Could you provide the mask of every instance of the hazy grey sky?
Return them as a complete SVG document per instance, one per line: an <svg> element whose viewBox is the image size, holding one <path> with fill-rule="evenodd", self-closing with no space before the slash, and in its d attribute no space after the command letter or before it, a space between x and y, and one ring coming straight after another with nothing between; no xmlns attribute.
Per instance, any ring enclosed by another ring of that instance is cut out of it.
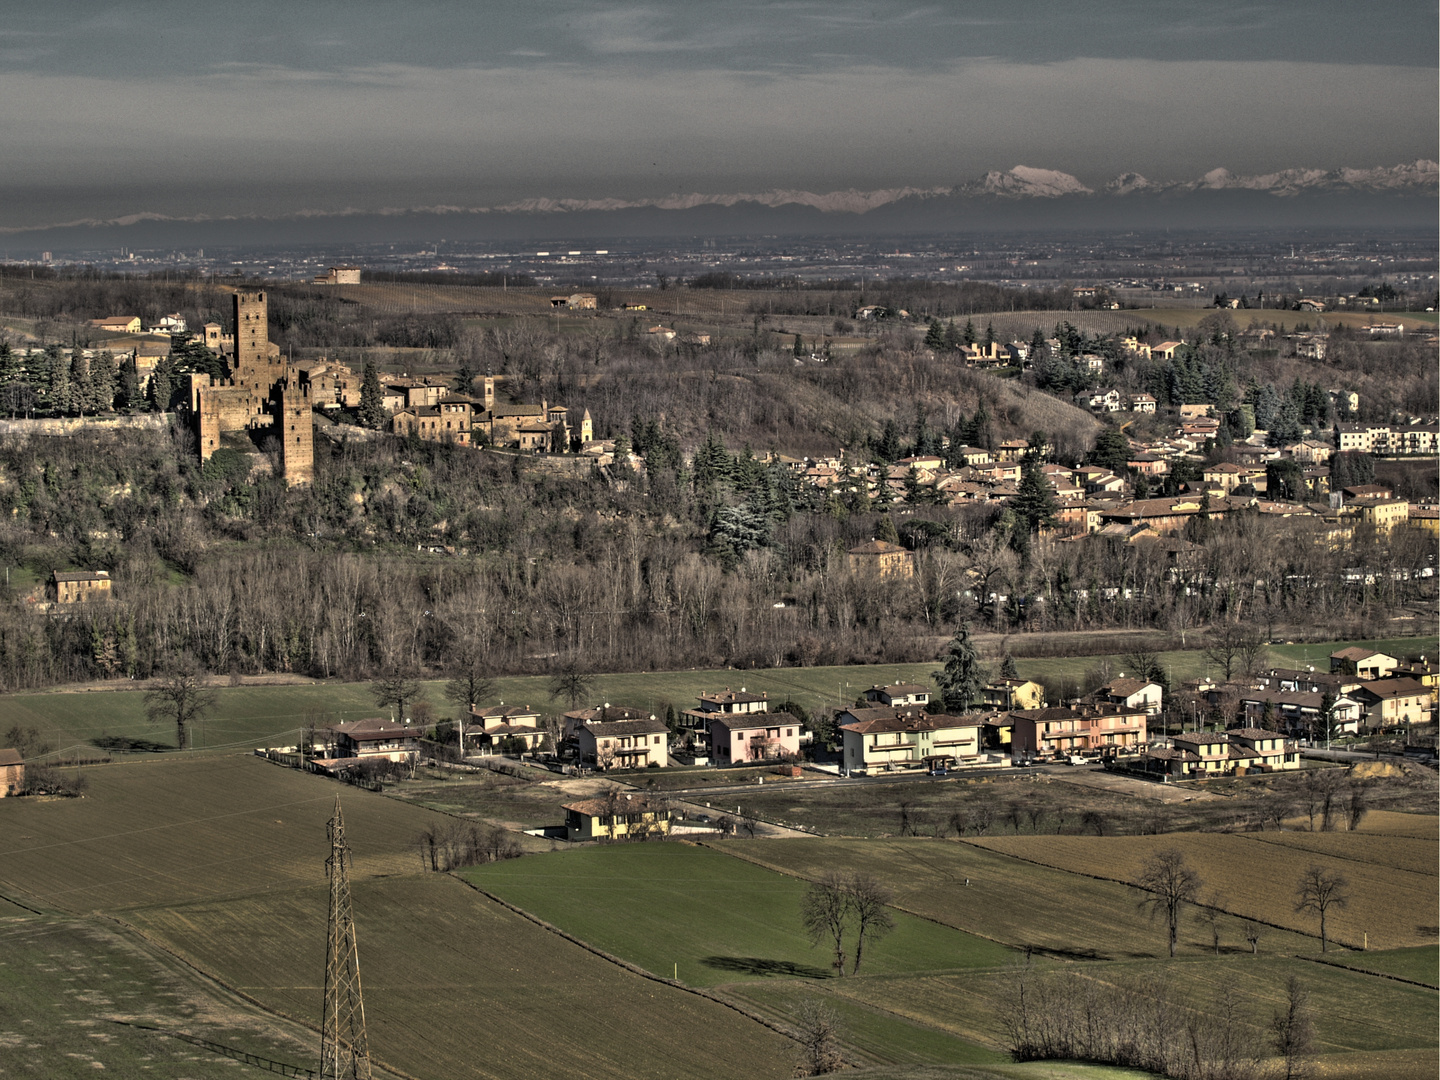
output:
<svg viewBox="0 0 1440 1080"><path fill-rule="evenodd" d="M1131 168L1157 179L1191 179L1219 165L1244 174L1285 168L1389 165L1437 155L1437 8L1435 3L1012 0L957 3L819 0L598 3L591 0L496 2L116 2L0 2L0 227L148 212L189 215L501 203L529 197L642 197L673 193L948 185L1018 164L1069 171L1093 185Z"/></svg>

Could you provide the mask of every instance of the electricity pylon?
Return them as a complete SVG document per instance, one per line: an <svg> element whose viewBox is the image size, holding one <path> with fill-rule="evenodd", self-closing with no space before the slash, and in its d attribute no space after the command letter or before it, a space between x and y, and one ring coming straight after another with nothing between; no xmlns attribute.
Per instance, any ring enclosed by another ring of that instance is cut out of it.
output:
<svg viewBox="0 0 1440 1080"><path fill-rule="evenodd" d="M323 1080L373 1080L366 1034L356 940L348 876L350 853L345 837L340 801L337 795L334 817L327 823L331 850L325 866L330 885L326 971L320 1076Z"/></svg>

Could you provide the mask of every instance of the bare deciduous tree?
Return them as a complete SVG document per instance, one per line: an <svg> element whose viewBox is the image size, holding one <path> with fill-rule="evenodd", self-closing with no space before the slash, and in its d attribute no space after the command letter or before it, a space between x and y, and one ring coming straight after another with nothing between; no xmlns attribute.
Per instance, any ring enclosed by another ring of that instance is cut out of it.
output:
<svg viewBox="0 0 1440 1080"><path fill-rule="evenodd" d="M844 1064L838 1046L841 1029L838 1015L832 1007L813 998L802 1000L797 1013L795 1023L801 1051L793 1072L795 1077L810 1077L837 1072Z"/></svg>
<svg viewBox="0 0 1440 1080"><path fill-rule="evenodd" d="M1140 907L1149 909L1152 917L1163 911L1167 920L1169 955L1173 958L1176 951L1182 909L1186 903L1195 903L1203 883L1198 874L1186 864L1183 853L1177 849L1166 849L1155 854L1146 861L1136 883L1151 895L1140 901Z"/></svg>
<svg viewBox="0 0 1440 1080"><path fill-rule="evenodd" d="M1315 1038L1313 1018L1308 993L1293 974L1288 980L1285 1008L1274 1015L1271 1026L1273 1046L1282 1063L1284 1080L1301 1080L1310 1075L1310 1059L1313 1053Z"/></svg>
<svg viewBox="0 0 1440 1080"><path fill-rule="evenodd" d="M383 675L371 684L371 693L377 705L382 708L394 708L395 718L403 722L408 719L408 706L422 696L423 688L414 670L396 670Z"/></svg>
<svg viewBox="0 0 1440 1080"><path fill-rule="evenodd" d="M858 973L867 937L873 941L877 941L894 928L894 923L887 907L893 895L886 886L868 875L857 873L845 882L857 928L857 935L852 974Z"/></svg>
<svg viewBox="0 0 1440 1080"><path fill-rule="evenodd" d="M204 685L203 674L189 659L183 659L174 669L164 676L144 697L145 710L151 722L169 722L175 724L178 750L189 749L191 727L202 720L217 704L216 694Z"/></svg>
<svg viewBox="0 0 1440 1080"><path fill-rule="evenodd" d="M1252 955L1258 955L1258 945L1263 936L1264 925L1253 920L1247 920L1244 926L1244 938L1252 949Z"/></svg>
<svg viewBox="0 0 1440 1080"><path fill-rule="evenodd" d="M1343 874L1327 872L1321 865L1312 865L1303 874L1297 886L1295 912L1313 912L1319 916L1323 952L1328 951L1327 916L1331 908L1345 908L1348 904L1348 880Z"/></svg>
<svg viewBox="0 0 1440 1080"><path fill-rule="evenodd" d="M1224 912L1224 898L1219 892L1214 892L1200 902L1196 916L1197 922L1208 930L1212 939L1212 944L1216 955L1220 956L1221 930L1221 922Z"/></svg>
<svg viewBox="0 0 1440 1080"><path fill-rule="evenodd" d="M832 965L842 977L845 973L846 954L844 940L852 912L852 900L844 878L831 870L809 885L802 899L801 914L802 925L814 945L828 943L833 951Z"/></svg>

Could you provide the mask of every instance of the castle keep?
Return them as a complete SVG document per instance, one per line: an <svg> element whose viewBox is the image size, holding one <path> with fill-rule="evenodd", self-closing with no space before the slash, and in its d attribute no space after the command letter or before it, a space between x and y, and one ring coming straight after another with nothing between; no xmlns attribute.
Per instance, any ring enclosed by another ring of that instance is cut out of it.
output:
<svg viewBox="0 0 1440 1080"><path fill-rule="evenodd" d="M208 460L219 447L222 432L271 428L280 441L283 476L291 486L312 482L314 473L314 429L309 384L300 370L286 365L277 347L268 341L268 317L266 293L260 290L241 290L234 293L234 356L230 379L221 381L206 375L191 375L190 396L202 461Z"/></svg>

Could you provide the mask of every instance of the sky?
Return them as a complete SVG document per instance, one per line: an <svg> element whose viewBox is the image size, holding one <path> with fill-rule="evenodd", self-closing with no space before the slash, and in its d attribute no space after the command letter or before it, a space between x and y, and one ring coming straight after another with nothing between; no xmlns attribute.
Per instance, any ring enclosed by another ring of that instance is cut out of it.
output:
<svg viewBox="0 0 1440 1080"><path fill-rule="evenodd" d="M591 0L193 2L0 1L0 230L132 215L282 215L447 206L494 206L531 198L653 198L673 193L949 186L1019 164L1071 172L1092 187L1128 170L1161 180L1189 180L1221 165L1239 174L1293 168L1379 167L1437 157L1439 16L1435 2L1061 0L948 2L811 0L608 3Z"/></svg>

